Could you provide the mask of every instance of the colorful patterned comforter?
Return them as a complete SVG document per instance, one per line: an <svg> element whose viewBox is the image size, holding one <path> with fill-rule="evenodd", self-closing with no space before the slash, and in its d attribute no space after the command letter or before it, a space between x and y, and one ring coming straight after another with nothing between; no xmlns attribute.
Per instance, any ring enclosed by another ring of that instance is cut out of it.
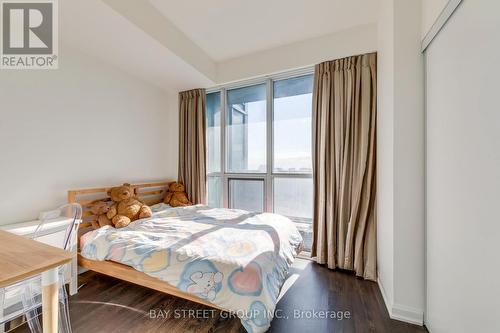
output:
<svg viewBox="0 0 500 333"><path fill-rule="evenodd" d="M179 208L172 208L167 205L160 204L152 207L154 213L151 218L139 220L125 228L117 229L107 226L84 234L81 238L81 255L90 260L110 260L130 266L149 275L165 281L179 289L197 296L232 312L239 317L248 332L264 332L269 328L279 293L294 258L302 248L302 238L295 226L287 217L269 213L253 213L241 210L223 209L214 209L201 205Z"/></svg>

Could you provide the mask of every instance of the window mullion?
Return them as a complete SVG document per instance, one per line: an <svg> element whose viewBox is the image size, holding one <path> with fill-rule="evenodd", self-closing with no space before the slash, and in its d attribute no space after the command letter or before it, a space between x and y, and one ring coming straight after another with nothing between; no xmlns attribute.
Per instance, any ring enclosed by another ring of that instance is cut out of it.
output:
<svg viewBox="0 0 500 333"><path fill-rule="evenodd" d="M273 212L273 181L272 177L273 163L273 93L272 80L268 79L266 83L266 95L267 99L266 118L266 150L267 154L266 159L267 171L266 169L265 194L265 212Z"/></svg>
<svg viewBox="0 0 500 333"><path fill-rule="evenodd" d="M222 208L229 208L228 197L228 181L226 172L227 170L227 156L226 152L227 146L227 140L226 135L227 137L226 120L226 89L221 89L221 172L222 176L221 180L222 192L221 190L222 200Z"/></svg>

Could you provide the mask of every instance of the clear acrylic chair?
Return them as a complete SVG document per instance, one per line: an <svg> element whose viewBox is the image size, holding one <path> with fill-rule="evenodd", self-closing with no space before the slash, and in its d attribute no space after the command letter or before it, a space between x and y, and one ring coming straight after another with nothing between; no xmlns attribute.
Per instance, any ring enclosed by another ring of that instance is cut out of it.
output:
<svg viewBox="0 0 500 333"><path fill-rule="evenodd" d="M38 311L42 304L41 291L41 276L39 275L0 289L0 324L4 324L24 314L31 332L37 333L42 331L38 316L40 312ZM59 233L50 232L50 245L71 251L76 247L77 241L77 229L82 217L82 207L76 203L62 206L52 214L50 219L42 220L36 229L31 238L43 242L45 237L47 237L48 222L52 223L60 223L64 228ZM68 265L59 267L59 282L60 286L59 291L59 332L66 333L72 333L69 314L68 298L65 286L65 278L68 271Z"/></svg>

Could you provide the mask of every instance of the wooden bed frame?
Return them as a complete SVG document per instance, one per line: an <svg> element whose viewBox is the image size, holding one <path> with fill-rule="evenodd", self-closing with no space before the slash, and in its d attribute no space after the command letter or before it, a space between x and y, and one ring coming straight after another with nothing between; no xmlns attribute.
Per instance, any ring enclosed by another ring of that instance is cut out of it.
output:
<svg viewBox="0 0 500 333"><path fill-rule="evenodd" d="M78 265L92 271L113 277L155 290L201 304L224 311L228 311L191 294L186 293L167 283L128 266L110 261L97 261L86 259L80 255L80 250L78 247ZM78 229L87 228L91 226L91 222L97 218L89 211L89 206L96 200L110 200L106 192L112 187L103 187L101 188L80 189L68 191L68 203L81 203L83 210L83 220ZM162 202L163 198L168 186L171 182L165 182L140 184L131 184L136 191L136 196L146 204L151 205Z"/></svg>

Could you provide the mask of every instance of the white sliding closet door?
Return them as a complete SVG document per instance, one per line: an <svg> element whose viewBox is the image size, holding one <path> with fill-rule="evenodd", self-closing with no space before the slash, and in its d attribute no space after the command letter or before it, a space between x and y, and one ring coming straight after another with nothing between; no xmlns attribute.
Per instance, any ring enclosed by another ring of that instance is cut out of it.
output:
<svg viewBox="0 0 500 333"><path fill-rule="evenodd" d="M426 323L431 333L450 332L500 332L500 0L464 0L445 26L426 51L426 92L427 96L426 125L427 220L426 225L427 257L427 296Z"/></svg>

